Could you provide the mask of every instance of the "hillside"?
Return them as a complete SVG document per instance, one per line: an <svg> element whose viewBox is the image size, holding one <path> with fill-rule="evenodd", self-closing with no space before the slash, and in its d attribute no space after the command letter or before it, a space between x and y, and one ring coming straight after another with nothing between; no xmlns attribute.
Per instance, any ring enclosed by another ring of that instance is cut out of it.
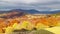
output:
<svg viewBox="0 0 60 34"><path fill-rule="evenodd" d="M46 28L47 29L48 27L48 29L53 27L58 26L60 27L60 23L59 25L60 21L60 15L56 16L52 14L47 15L49 14L45 14L45 11L44 14L39 11L38 12L35 10L27 10L15 9L16 10L11 10L7 12L5 12L1 14L0 15L0 33L9 33L13 32L17 30L17 31L21 30L25 31L26 30L31 31L36 30L36 31L41 29L45 29ZM48 13L47 10L46 12ZM37 14L36 15L36 13L37 13ZM39 14L38 15L38 13L39 13ZM54 32L53 31L53 33L54 33Z"/></svg>

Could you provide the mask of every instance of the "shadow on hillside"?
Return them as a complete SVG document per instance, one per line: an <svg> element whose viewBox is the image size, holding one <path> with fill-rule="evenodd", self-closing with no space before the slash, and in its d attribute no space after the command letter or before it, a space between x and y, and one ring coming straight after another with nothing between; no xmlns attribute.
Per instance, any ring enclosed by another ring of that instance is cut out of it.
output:
<svg viewBox="0 0 60 34"><path fill-rule="evenodd" d="M22 33L21 29L19 32L19 30L17 31L16 29L14 33L9 33L12 34L55 34L51 32L46 30L40 29L42 30L36 31L37 30L31 31L23 31Z"/></svg>

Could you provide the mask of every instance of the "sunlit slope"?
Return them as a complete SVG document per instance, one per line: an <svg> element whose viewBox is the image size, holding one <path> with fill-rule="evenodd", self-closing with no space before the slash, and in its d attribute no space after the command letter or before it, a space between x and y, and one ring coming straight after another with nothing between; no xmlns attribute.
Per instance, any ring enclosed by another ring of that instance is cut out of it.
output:
<svg viewBox="0 0 60 34"><path fill-rule="evenodd" d="M48 28L44 29L47 30L56 34L60 34L60 27L53 27L52 28Z"/></svg>

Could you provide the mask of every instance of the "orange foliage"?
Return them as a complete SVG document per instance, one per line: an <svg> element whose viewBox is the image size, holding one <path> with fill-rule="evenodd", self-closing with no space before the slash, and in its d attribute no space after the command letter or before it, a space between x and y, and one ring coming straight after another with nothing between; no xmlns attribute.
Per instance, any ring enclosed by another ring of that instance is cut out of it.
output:
<svg viewBox="0 0 60 34"><path fill-rule="evenodd" d="M48 26L55 26L57 24L58 19L56 19L55 17L49 17L49 18L41 17L41 18L32 18L32 19L28 19L27 16L19 17L18 19L15 19L15 18L14 19L11 19L9 20L9 19L0 19L0 32L4 32L2 31L4 27L4 28L9 26L13 26L13 24L22 22L22 21L26 21L27 20L27 21L30 21L30 23L32 23L35 27L38 23L41 23ZM23 18L23 19L20 19L20 18ZM8 21L6 22L6 21ZM7 22L8 22L8 23ZM7 24L6 24L7 23Z"/></svg>
<svg viewBox="0 0 60 34"><path fill-rule="evenodd" d="M9 26L11 26L15 23L21 23L17 20L13 19L9 21Z"/></svg>
<svg viewBox="0 0 60 34"><path fill-rule="evenodd" d="M55 27L58 21L55 17L51 17L47 19L49 20L48 21L50 24L51 25L53 26L54 25Z"/></svg>

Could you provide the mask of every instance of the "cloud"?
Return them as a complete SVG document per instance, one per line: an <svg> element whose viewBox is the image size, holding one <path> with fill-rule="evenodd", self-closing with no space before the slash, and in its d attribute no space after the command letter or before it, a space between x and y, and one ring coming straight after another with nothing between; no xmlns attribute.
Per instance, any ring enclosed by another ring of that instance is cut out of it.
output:
<svg viewBox="0 0 60 34"><path fill-rule="evenodd" d="M60 9L60 0L0 0L0 9L18 9L16 8L21 9L35 9L39 10L44 9Z"/></svg>

